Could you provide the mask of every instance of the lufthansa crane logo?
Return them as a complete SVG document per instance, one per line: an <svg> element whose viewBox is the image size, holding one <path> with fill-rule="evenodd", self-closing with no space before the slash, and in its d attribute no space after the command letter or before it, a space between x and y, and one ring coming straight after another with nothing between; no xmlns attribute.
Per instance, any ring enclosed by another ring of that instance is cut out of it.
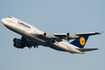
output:
<svg viewBox="0 0 105 70"><path fill-rule="evenodd" d="M83 47L85 44L85 39L86 38L82 37L80 39L80 43Z"/></svg>

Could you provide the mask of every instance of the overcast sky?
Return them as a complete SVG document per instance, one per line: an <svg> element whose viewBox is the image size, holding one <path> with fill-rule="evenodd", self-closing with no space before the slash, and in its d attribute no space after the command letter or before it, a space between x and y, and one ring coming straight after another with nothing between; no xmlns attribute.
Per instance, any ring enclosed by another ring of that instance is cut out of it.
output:
<svg viewBox="0 0 105 70"><path fill-rule="evenodd" d="M105 0L0 0L0 19L10 16L12 16L22 20L28 23L45 32L50 33L81 33L88 32L101 31L105 31ZM105 33L104 33L101 35L91 36L87 42L85 48L99 48L99 50L88 52L82 55L80 54L72 54L65 52L57 51L43 46L39 46L39 48L35 49L34 48L30 49L26 48L22 49L18 49L14 47L13 46L13 38L21 38L21 36L9 30L1 23L0 24L0 30L1 34L0 39L0 70L78 70L104 70L105 68Z"/></svg>

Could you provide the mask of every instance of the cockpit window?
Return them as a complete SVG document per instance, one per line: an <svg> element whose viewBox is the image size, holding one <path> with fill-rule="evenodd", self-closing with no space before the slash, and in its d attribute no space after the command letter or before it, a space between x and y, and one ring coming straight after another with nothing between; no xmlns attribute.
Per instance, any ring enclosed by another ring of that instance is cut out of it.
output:
<svg viewBox="0 0 105 70"><path fill-rule="evenodd" d="M12 18L10 15L8 18Z"/></svg>

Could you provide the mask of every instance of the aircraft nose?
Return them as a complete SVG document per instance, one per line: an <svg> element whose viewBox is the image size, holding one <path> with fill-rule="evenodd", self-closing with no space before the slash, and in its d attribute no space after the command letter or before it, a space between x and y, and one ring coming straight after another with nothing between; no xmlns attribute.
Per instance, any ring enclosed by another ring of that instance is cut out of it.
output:
<svg viewBox="0 0 105 70"><path fill-rule="evenodd" d="M4 19L1 19L1 21L4 25Z"/></svg>
<svg viewBox="0 0 105 70"><path fill-rule="evenodd" d="M6 19L4 18L5 19L1 19L1 21L5 26L6 24Z"/></svg>
<svg viewBox="0 0 105 70"><path fill-rule="evenodd" d="M1 19L1 22L3 22L3 19Z"/></svg>

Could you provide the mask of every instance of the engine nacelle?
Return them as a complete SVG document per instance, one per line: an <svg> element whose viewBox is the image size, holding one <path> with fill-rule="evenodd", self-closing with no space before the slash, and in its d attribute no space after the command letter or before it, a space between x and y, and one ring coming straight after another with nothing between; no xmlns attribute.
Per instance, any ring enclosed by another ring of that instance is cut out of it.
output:
<svg viewBox="0 0 105 70"><path fill-rule="evenodd" d="M67 33L66 37L71 39L75 39L80 37L75 34L73 34Z"/></svg>
<svg viewBox="0 0 105 70"><path fill-rule="evenodd" d="M15 38L13 40L14 44L12 45L17 48L24 48L25 46L25 45L21 39Z"/></svg>
<svg viewBox="0 0 105 70"><path fill-rule="evenodd" d="M57 37L52 34L49 34L45 33L44 32L43 37L50 38L48 39L52 38L56 38Z"/></svg>
<svg viewBox="0 0 105 70"><path fill-rule="evenodd" d="M24 44L20 44L14 43L13 46L17 48L22 48L22 49L26 46Z"/></svg>
<svg viewBox="0 0 105 70"><path fill-rule="evenodd" d="M21 39L15 38L13 40L14 43L21 44L22 43Z"/></svg>

